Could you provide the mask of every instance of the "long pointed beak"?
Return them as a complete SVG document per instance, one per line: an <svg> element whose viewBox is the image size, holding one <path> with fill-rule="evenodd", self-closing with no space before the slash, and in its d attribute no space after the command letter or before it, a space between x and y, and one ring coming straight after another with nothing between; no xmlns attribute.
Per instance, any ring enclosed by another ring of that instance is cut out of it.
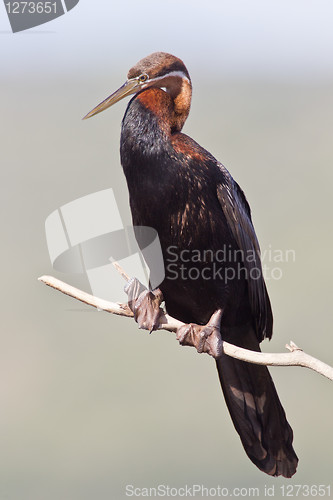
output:
<svg viewBox="0 0 333 500"><path fill-rule="evenodd" d="M124 85L123 85L116 91L99 104L88 113L83 119L89 118L103 111L119 101L125 97L132 94L137 93L141 86L137 79L133 79L126 81Z"/></svg>

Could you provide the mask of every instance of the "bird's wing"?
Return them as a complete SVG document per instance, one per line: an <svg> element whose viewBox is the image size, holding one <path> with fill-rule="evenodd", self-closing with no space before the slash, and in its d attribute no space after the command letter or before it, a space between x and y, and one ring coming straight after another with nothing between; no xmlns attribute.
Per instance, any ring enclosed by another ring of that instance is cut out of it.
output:
<svg viewBox="0 0 333 500"><path fill-rule="evenodd" d="M218 162L218 167L222 174L221 180L218 184L217 191L217 195L230 229L242 253L243 263L247 273L249 300L255 323L258 339L261 340L266 337L270 338L272 334L272 327L273 321L270 303L266 287L262 273L262 269L259 245L252 222L250 208L243 191L234 180L228 171L222 164Z"/></svg>

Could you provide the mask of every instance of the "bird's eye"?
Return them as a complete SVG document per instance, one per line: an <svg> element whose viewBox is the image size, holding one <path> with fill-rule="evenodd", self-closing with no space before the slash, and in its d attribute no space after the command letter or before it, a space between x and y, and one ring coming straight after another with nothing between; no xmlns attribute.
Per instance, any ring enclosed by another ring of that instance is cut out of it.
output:
<svg viewBox="0 0 333 500"><path fill-rule="evenodd" d="M148 75L146 74L141 74L138 78L139 82L141 83L145 82L148 78Z"/></svg>

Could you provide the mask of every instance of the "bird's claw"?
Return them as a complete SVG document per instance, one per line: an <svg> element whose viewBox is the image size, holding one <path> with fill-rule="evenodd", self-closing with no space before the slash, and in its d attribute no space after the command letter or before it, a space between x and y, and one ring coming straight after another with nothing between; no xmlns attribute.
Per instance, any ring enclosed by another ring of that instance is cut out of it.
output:
<svg viewBox="0 0 333 500"><path fill-rule="evenodd" d="M177 338L181 345L195 346L199 353L206 353L212 356L216 359L220 357L222 353L222 340L220 330L220 326L222 315L222 310L217 310L211 317L208 323L203 326L192 323L181 326L177 331Z"/></svg>
<svg viewBox="0 0 333 500"><path fill-rule="evenodd" d="M158 329L161 317L164 313L160 306L160 305L163 300L162 292L158 289L150 291L135 278L129 280L124 289L128 296L128 305L134 314L134 319L138 324L140 329L145 329L151 332Z"/></svg>

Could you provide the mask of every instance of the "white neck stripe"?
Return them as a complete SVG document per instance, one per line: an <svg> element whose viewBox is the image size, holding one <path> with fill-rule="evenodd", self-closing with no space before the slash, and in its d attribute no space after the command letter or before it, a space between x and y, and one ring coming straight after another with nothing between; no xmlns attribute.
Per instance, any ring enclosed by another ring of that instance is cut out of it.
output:
<svg viewBox="0 0 333 500"><path fill-rule="evenodd" d="M147 81L147 83L159 81L169 77L178 77L185 80L189 83L190 83L190 81L188 77L186 76L184 72L180 71L172 71L168 73L167 73L164 75L159 77L153 78L152 79Z"/></svg>

